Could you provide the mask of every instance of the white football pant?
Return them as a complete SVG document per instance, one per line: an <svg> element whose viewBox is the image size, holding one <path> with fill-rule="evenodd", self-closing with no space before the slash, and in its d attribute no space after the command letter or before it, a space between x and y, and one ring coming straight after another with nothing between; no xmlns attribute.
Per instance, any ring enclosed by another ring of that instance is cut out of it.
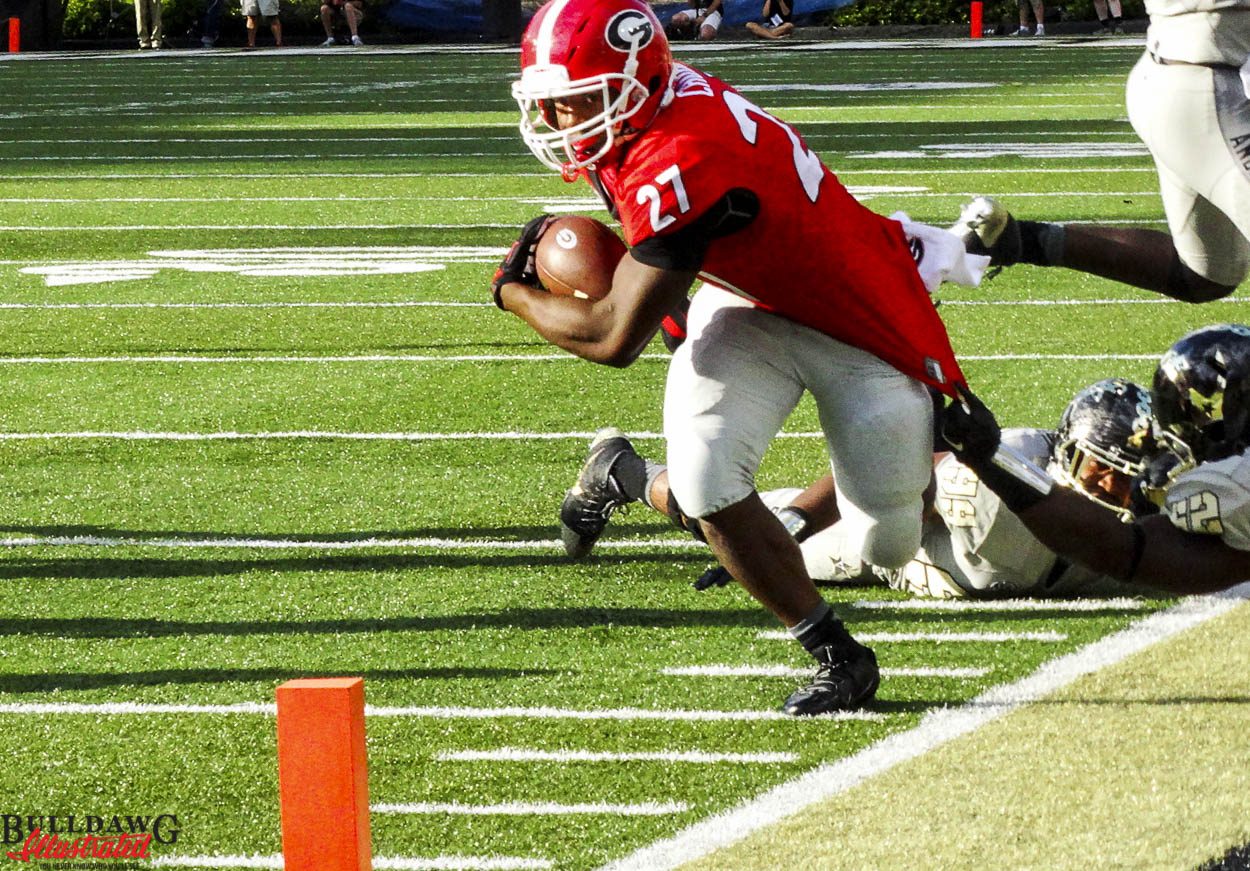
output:
<svg viewBox="0 0 1250 871"><path fill-rule="evenodd" d="M921 543L922 494L932 474L933 406L923 385L869 353L840 342L819 331L759 309L725 291L705 285L694 296L688 318L688 338L672 358L663 410L671 490L687 515L701 518L740 502L754 491L754 477L763 454L806 390L814 396L834 475L843 531L857 542L864 559L878 566L898 567L914 557Z"/></svg>
<svg viewBox="0 0 1250 871"><path fill-rule="evenodd" d="M1250 104L1236 70L1177 63L1162 65L1145 56L1137 63L1128 81L1126 98L1129 120L1155 158L1165 214L1179 258L1193 271L1216 283L1236 287L1250 272Z"/></svg>

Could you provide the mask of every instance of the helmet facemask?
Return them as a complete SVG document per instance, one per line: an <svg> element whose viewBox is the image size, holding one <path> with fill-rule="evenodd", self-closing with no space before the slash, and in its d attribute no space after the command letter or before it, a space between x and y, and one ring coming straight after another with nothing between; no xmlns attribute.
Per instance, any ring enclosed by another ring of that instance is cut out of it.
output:
<svg viewBox="0 0 1250 871"><path fill-rule="evenodd" d="M1133 484L1146 468L1145 442L1149 439L1152 421L1150 395L1140 386L1122 379L1105 379L1080 391L1065 409L1056 432L1056 442L1049 465L1051 475L1063 485L1118 514L1124 522L1133 522Z"/></svg>
<svg viewBox="0 0 1250 871"><path fill-rule="evenodd" d="M1060 483L1118 514L1123 522L1132 522L1133 514L1131 508L1133 480L1144 471L1145 462L1141 456L1131 457L1114 450L1109 450L1084 438L1069 438L1056 444L1049 472ZM1104 486L1110 475L1110 487Z"/></svg>
<svg viewBox="0 0 1250 871"><path fill-rule="evenodd" d="M563 67L528 67L511 88L521 110L520 130L523 141L543 164L566 175L595 164L615 148L624 131L624 122L637 112L649 96L647 89L636 78L620 73L610 73L570 82ZM560 130L553 103L580 96L598 96L602 109L596 115Z"/></svg>

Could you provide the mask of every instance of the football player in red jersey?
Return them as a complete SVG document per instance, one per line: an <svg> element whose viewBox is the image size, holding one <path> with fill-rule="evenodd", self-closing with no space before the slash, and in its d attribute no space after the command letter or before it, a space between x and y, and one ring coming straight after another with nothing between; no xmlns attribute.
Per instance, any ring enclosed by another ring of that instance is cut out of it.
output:
<svg viewBox="0 0 1250 871"><path fill-rule="evenodd" d="M492 287L496 304L523 319L548 341L593 362L624 367L636 359L697 278L705 281L688 310L688 338L673 357L666 392L664 423L677 514L698 518L717 557L752 595L777 616L819 663L813 682L788 697L782 710L803 716L857 707L872 698L880 680L874 653L853 639L812 584L796 544L755 492L754 475L762 455L806 389L815 397L846 524L861 541L865 561L892 568L906 564L920 545L923 492L931 477L933 403L925 384L949 393L963 378L901 226L860 206L792 128L760 109L720 80L673 61L663 30L643 0L551 0L535 14L522 40L522 75L512 88L522 110L521 134L538 159L570 180L586 178L620 221L631 249L615 270L611 292L599 302L550 295L535 286L531 252L544 222L532 221L501 266ZM593 534L611 493L573 492L574 510L561 512ZM586 463L606 465L617 482L637 476L608 440Z"/></svg>

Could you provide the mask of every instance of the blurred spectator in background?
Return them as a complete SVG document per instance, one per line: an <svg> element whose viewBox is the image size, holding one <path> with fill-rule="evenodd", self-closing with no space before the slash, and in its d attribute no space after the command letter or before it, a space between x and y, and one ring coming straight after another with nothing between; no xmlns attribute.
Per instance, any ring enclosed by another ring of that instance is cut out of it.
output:
<svg viewBox="0 0 1250 871"><path fill-rule="evenodd" d="M207 0L204 10L200 42L204 48L212 48L219 37L220 23L220 16L223 0Z"/></svg>
<svg viewBox="0 0 1250 871"><path fill-rule="evenodd" d="M358 26L364 15L361 0L323 0L320 10L320 16L326 36L322 46L330 46L335 45L337 41L333 32L335 13L341 12L350 32L350 41L353 46L360 46L364 44L358 34ZM720 0L714 0L718 5Z"/></svg>
<svg viewBox="0 0 1250 871"><path fill-rule="evenodd" d="M161 0L135 0L135 10L139 49L161 49L163 44L162 13Z"/></svg>
<svg viewBox="0 0 1250 871"><path fill-rule="evenodd" d="M677 11L670 20L666 30L670 39L696 39L707 41L715 38L723 17L721 12L722 0L688 0L691 9Z"/></svg>
<svg viewBox="0 0 1250 871"><path fill-rule="evenodd" d="M1093 4L1101 26L1101 32L1105 34L1124 34L1121 0L1093 0ZM1110 15L1107 13L1110 8Z"/></svg>
<svg viewBox="0 0 1250 871"><path fill-rule="evenodd" d="M246 17L247 39L247 48L252 49L256 48L257 31L261 18L268 25L274 37L276 46L283 46L281 25L279 14L279 0L242 0L242 12Z"/></svg>
<svg viewBox="0 0 1250 871"><path fill-rule="evenodd" d="M776 39L787 37L793 32L794 28L792 21L792 4L787 0L764 0L761 22L748 22L745 27L753 34L761 38Z"/></svg>
<svg viewBox="0 0 1250 871"><path fill-rule="evenodd" d="M1030 4L1036 21L1036 28L1032 33L1037 36L1045 35L1044 24L1044 18L1045 14L1043 0L1017 0L1019 9L1019 23L1018 35L1024 36L1030 34L1028 13Z"/></svg>

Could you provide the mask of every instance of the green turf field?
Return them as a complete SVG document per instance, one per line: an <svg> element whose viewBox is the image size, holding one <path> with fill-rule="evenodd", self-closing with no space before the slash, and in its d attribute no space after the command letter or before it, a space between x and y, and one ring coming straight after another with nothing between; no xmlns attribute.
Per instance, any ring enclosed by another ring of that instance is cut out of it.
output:
<svg viewBox="0 0 1250 871"><path fill-rule="evenodd" d="M741 589L691 590L709 556L643 507L615 520L592 561L570 564L558 542L555 515L596 428L615 423L659 459L665 351L659 342L629 370L599 368L560 354L489 301L488 279L520 224L542 210L605 215L586 187L566 185L536 162L516 136L512 52L452 49L68 55L1 60L0 301L0 544L0 720L9 759L0 770L0 815L177 814L179 838L152 850L166 864L275 868L281 861L273 702L276 685L300 676L361 675L366 681L375 867L597 869L922 724L928 712L960 706L1173 605L1170 600L1109 600L1088 608L913 608L885 588L826 588L855 633L873 642L886 675L874 706L849 717L796 723L773 714L807 669L807 657ZM1018 44L901 43L856 47L721 45L680 57L732 82L798 128L851 189L875 210L947 225L971 193L997 194L1022 217L1164 226L1152 163L1124 117L1123 83L1141 50L1134 42L1052 39ZM1244 296L1197 308L1063 271L1016 267L976 290L942 289L940 309L972 385L1007 425L1052 426L1076 389L1107 375L1148 380L1159 354L1188 328L1250 318ZM814 408L804 403L764 461L759 487L805 484L825 469ZM619 867L668 867L660 859L633 859Z"/></svg>

